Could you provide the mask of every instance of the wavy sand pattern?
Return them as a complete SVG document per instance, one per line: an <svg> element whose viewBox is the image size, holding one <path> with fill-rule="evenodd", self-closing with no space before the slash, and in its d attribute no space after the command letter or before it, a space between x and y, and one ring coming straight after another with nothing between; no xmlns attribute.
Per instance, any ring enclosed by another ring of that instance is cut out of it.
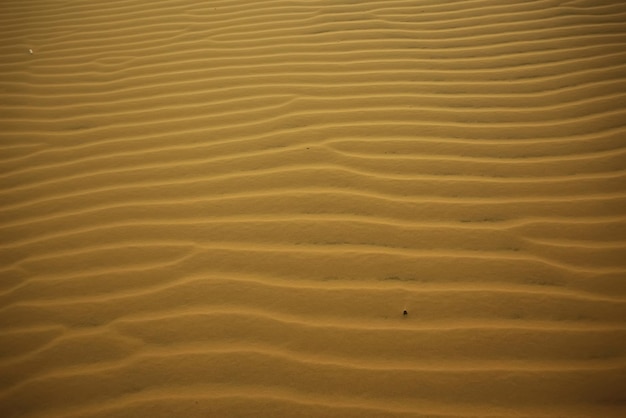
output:
<svg viewBox="0 0 626 418"><path fill-rule="evenodd" d="M626 5L618 0L461 1L197 0L118 0L109 2L5 0L0 8L0 255L0 416L5 417L590 417L617 417L626 414Z"/></svg>

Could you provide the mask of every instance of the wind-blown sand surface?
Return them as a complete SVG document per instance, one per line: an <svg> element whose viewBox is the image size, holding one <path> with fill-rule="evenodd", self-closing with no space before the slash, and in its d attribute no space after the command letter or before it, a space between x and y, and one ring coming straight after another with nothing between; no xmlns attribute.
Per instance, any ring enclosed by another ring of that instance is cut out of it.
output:
<svg viewBox="0 0 626 418"><path fill-rule="evenodd" d="M62 1L4 0L0 7L0 417L618 417L626 413L626 5L618 0L312 1Z"/></svg>

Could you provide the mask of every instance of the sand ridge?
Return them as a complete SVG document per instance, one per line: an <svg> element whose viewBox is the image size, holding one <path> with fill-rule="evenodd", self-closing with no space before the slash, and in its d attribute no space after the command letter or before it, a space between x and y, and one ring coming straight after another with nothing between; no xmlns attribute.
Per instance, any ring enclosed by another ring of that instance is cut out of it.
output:
<svg viewBox="0 0 626 418"><path fill-rule="evenodd" d="M0 415L4 417L293 417L616 417L625 415L626 359L626 4L610 0L468 1L396 0L374 1L177 1L49 2L3 0L0 15Z"/></svg>

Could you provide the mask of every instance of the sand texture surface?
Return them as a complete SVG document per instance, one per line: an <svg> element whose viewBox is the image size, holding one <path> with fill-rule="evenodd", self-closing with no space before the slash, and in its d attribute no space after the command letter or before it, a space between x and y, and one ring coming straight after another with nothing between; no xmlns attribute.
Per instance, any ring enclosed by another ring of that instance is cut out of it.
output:
<svg viewBox="0 0 626 418"><path fill-rule="evenodd" d="M209 417L438 417L626 417L626 2L615 0L226 0L84 1L2 0L0 10L0 418Z"/></svg>

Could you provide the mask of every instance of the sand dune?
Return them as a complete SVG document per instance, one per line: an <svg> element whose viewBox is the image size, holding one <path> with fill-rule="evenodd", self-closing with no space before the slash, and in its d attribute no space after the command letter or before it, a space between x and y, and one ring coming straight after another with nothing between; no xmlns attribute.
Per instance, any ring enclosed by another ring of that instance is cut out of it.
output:
<svg viewBox="0 0 626 418"><path fill-rule="evenodd" d="M6 0L0 9L0 417L620 417L626 415L626 22L626 3L606 0L468 1L177 1L47 2Z"/></svg>

